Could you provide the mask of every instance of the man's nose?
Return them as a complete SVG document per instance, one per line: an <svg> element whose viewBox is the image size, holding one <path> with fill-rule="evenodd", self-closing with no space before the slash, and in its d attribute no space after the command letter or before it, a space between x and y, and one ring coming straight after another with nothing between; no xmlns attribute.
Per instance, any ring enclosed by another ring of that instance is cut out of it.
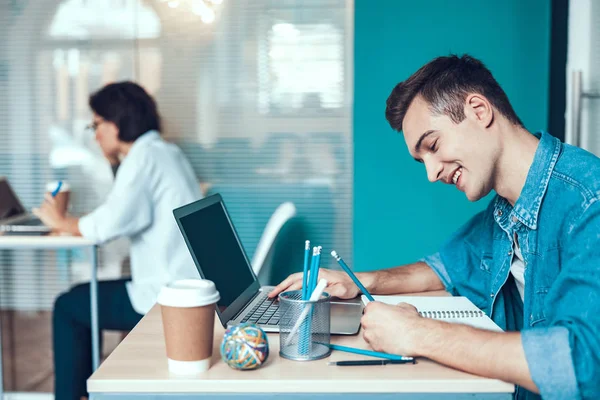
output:
<svg viewBox="0 0 600 400"><path fill-rule="evenodd" d="M443 170L443 166L442 163L431 161L425 163L427 172L428 180L433 183L439 180L441 176Z"/></svg>

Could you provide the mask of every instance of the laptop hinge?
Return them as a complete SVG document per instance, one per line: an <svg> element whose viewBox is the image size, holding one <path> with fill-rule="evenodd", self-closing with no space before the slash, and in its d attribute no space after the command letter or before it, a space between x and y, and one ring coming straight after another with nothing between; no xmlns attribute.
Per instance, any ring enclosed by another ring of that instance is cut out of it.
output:
<svg viewBox="0 0 600 400"><path fill-rule="evenodd" d="M245 306L231 319L234 320L236 319L246 311L256 298L258 295L262 293L263 292L259 289L247 302Z"/></svg>

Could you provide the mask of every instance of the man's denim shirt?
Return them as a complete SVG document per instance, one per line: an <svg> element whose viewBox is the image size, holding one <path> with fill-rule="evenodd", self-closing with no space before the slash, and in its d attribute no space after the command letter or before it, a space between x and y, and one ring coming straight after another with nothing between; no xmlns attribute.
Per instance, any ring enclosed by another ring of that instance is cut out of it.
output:
<svg viewBox="0 0 600 400"><path fill-rule="evenodd" d="M449 292L467 297L488 314L503 330L520 330L524 349L531 376L544 399L600 399L600 159L588 152L565 144L546 133L541 133L539 145L520 196L514 207L504 198L496 196L486 210L476 215L444 244L439 252L423 260L436 272ZM515 285L510 273L515 233L524 259L525 271L524 303L516 290L506 290L510 284ZM518 387L516 397L520 399L533 399L539 396Z"/></svg>

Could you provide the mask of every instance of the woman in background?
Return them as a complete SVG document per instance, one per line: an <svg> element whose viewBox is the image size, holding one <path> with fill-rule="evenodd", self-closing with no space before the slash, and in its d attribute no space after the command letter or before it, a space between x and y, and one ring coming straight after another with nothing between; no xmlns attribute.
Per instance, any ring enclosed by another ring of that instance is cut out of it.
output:
<svg viewBox="0 0 600 400"><path fill-rule="evenodd" d="M192 168L178 147L163 140L160 135L160 119L155 102L140 85L130 82L121 82L108 85L89 97L89 104L93 112L92 130L105 156L113 165L116 159L120 162L113 187L104 203L85 217L60 216L52 198L48 195L41 207L33 212L48 226L58 231L82 236L97 243L104 243L120 237L128 237L131 242L131 279L98 282L99 328L111 330L131 330L155 302L160 288L169 281L199 276L172 214L173 209L199 199L201 195ZM77 400L86 395L86 379L92 374L91 345L91 317L89 307L81 306L90 302L90 287L88 283L75 287L60 296L55 303L53 317L53 339L56 400Z"/></svg>

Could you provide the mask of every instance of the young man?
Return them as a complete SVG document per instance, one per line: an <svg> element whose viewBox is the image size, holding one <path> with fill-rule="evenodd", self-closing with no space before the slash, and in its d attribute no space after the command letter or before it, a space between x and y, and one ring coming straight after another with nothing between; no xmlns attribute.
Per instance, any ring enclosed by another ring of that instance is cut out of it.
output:
<svg viewBox="0 0 600 400"><path fill-rule="evenodd" d="M119 237L129 237L131 242L131 279L98 282L98 309L100 329L130 330L154 304L161 286L173 280L198 277L198 273L189 254L172 214L172 209L201 198L200 190L191 167L178 147L163 140L160 135L160 117L154 100L137 84L130 82L120 82L108 85L90 96L89 104L93 112L92 128L96 139L106 158L114 165L121 160L112 189L104 203L85 217L62 216L55 207L53 199L49 197L35 213L47 225L58 231L83 236L98 243L103 243ZM89 304L90 289L88 283L74 287L56 300L53 315L53 336L55 376L55 400L77 400L86 395L86 380L91 374L90 308L81 304Z"/></svg>
<svg viewBox="0 0 600 400"><path fill-rule="evenodd" d="M504 92L483 64L470 56L436 58L395 87L387 101L386 117L393 129L403 132L410 154L425 166L429 180L455 185L471 201L479 200L494 190L496 195L486 210L473 217L442 246L439 252L414 264L358 275L369 291L376 294L406 293L444 289L453 294L466 296L489 315L506 333L496 333L420 317L412 305L393 306L372 302L366 307L362 323L364 339L376 350L405 355L422 356L468 372L518 384L516 398L574 399L600 397L600 220L600 159L584 150L567 145L545 133L533 135L524 128ZM340 271L321 271L330 284L329 293L346 299L358 295L358 288ZM301 274L294 274L281 283L270 295L301 286Z"/></svg>

